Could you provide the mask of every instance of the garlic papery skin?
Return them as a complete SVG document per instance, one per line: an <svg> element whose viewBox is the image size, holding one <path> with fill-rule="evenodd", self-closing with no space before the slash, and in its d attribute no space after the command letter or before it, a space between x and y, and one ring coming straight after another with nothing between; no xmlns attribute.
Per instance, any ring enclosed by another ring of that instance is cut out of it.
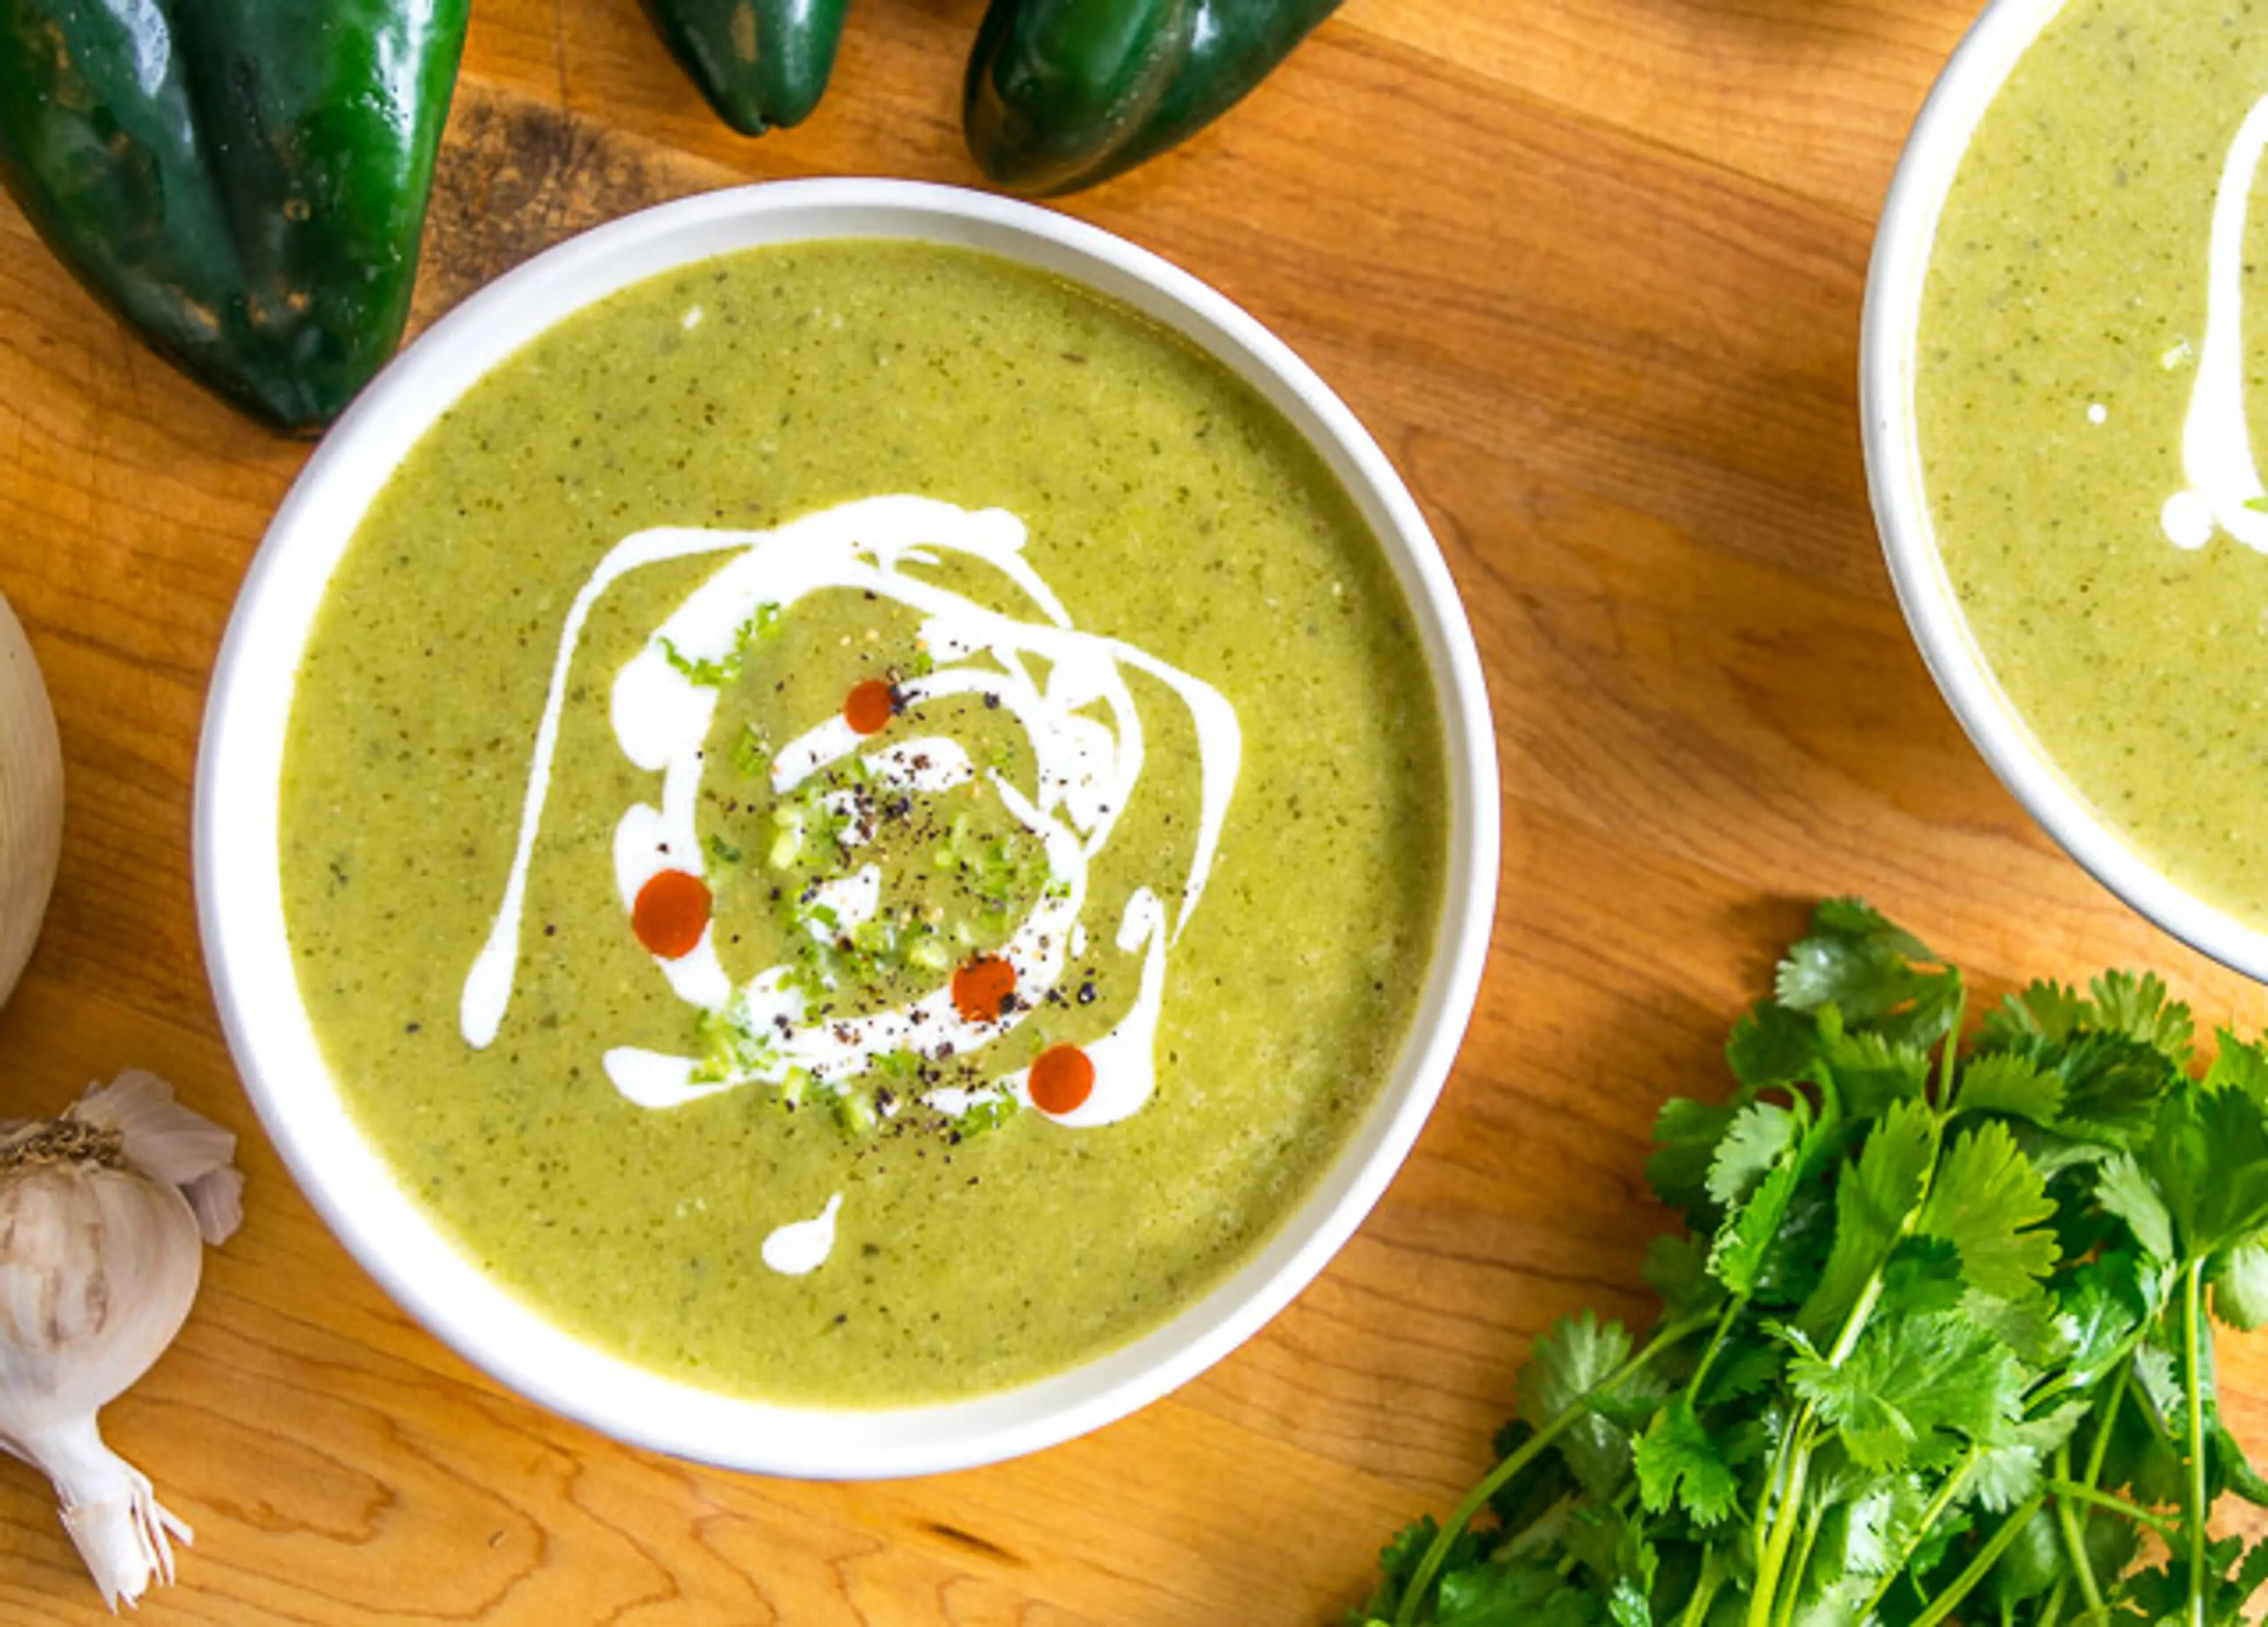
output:
<svg viewBox="0 0 2268 1627"><path fill-rule="evenodd" d="M63 1522L109 1606L136 1601L153 1579L173 1580L172 1538L190 1542L190 1529L158 1504L150 1482L103 1444L96 1411L142 1377L185 1322L200 1282L203 1246L233 1230L242 1179L232 1166L234 1136L173 1101L171 1088L150 1074L129 1073L91 1091L59 1119L18 1123L0 1133L0 1446L44 1470L55 1484ZM201 1221L200 1208L214 1212L211 1227Z"/></svg>
<svg viewBox="0 0 2268 1627"><path fill-rule="evenodd" d="M45 685L26 635L4 595L0 597L0 1003L11 994L32 951L51 893L60 856L63 813L63 761L55 721Z"/></svg>

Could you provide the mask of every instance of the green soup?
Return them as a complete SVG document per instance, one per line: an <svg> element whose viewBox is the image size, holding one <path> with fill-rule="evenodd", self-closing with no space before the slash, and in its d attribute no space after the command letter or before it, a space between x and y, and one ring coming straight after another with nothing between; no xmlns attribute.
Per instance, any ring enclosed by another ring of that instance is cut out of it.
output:
<svg viewBox="0 0 2268 1627"><path fill-rule="evenodd" d="M480 382L419 444L374 506L334 579L299 669L283 787L284 892L302 994L357 1120L435 1222L489 1274L559 1326L654 1372L726 1393L853 1407L959 1397L1054 1372L1145 1332L1249 1258L1348 1140L1410 1024L1440 913L1447 837L1443 735L1413 619L1375 540L1312 449L1226 370L1132 313L1011 263L935 246L850 241L747 252L633 287L547 333Z"/></svg>
<svg viewBox="0 0 2268 1627"><path fill-rule="evenodd" d="M1917 425L1930 507L1946 566L1993 675L2075 792L2152 864L2184 888L2259 926L2268 926L2268 507L2251 473L2244 419L2268 410L2258 360L2268 344L2242 294L2258 287L2268 226L2244 122L2268 87L2268 9L2249 4L2146 6L2074 0L2045 29L1985 114L1948 195L1928 271L1917 353ZM2226 188L2234 230L2214 248L2215 197ZM2216 253L2235 300L2208 298Z"/></svg>

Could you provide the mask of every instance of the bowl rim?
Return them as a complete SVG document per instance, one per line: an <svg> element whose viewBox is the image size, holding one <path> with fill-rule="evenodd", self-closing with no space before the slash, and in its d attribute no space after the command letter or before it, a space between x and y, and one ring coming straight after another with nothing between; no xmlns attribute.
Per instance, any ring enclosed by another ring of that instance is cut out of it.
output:
<svg viewBox="0 0 2268 1627"><path fill-rule="evenodd" d="M1976 129L2002 85L2042 32L2063 11L2067 0L1992 0L1956 47L1918 115L1889 187L1874 242L1862 310L1859 360L1862 442L1873 512L1896 594L1925 663L1964 731L1997 776L2058 846L2114 895L2164 930L2214 959L2257 980L2268 980L2268 935L2194 894L2161 872L2090 805L2043 747L1999 682L1966 618L1938 548L1921 463L1914 408L1918 320L1933 241L1948 192Z"/></svg>
<svg viewBox="0 0 2268 1627"><path fill-rule="evenodd" d="M490 283L432 325L365 389L313 452L276 515L247 572L213 670L196 769L192 841L200 934L223 1029L256 1113L303 1193L361 1266L428 1330L506 1387L619 1440L722 1467L814 1479L858 1479L932 1473L1005 1460L1101 1428L1194 1378L1254 1334L1304 1289L1350 1238L1406 1158L1451 1069L1476 1001L1494 923L1500 843L1498 764L1483 667L1451 575L1417 503L1351 410L1283 342L1222 294L1148 250L1057 211L982 192L892 179L842 178L753 183L664 203L579 233ZM284 937L276 806L291 683L324 588L369 502L439 410L528 339L607 293L726 252L767 242L859 237L914 238L993 250L1117 299L1182 334L1256 388L1322 455L1373 529L1418 621L1442 721L1449 789L1448 852L1432 963L1393 1070L1338 1156L1250 1259L1160 1326L1069 1371L966 1400L870 1409L782 1405L698 1390L586 1346L479 1272L410 1202L350 1117L313 1040Z"/></svg>

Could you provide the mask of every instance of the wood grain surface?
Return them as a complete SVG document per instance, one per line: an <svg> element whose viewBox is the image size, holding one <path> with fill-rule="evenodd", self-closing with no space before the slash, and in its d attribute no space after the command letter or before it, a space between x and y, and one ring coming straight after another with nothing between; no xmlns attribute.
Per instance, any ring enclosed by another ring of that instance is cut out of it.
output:
<svg viewBox="0 0 2268 1627"><path fill-rule="evenodd" d="M0 580L45 665L69 760L67 847L46 936L0 1027L0 1114L49 1111L124 1065L153 1066L242 1137L250 1218L217 1254L184 1337L105 1422L199 1535L151 1622L1093 1624L1322 1623L1361 1594L1382 1537L1476 1476L1528 1341L1577 1305L1644 1317L1639 1252L1660 1222L1640 1178L1652 1113L1666 1094L1720 1092L1722 1034L1817 895L1863 891L1984 980L2154 965L2213 1023L2261 1024L2268 999L2138 921L2051 847L1970 751L1928 681L1893 603L1867 508L1854 400L1858 312L1871 228L1906 125L1970 11L1943 0L1355 0L1221 127L1068 208L1197 270L1277 329L1345 396L1414 486L1467 599L1491 681L1504 773L1505 858L1491 968L1461 1063L1409 1166L1340 1260L1262 1335L1196 1383L1113 1428L1019 1462L936 1479L862 1486L792 1483L702 1469L617 1446L504 1394L407 1320L335 1245L262 1139L221 1041L195 936L188 794L204 689L236 587L306 447L251 427L159 364L84 295L0 202ZM430 231L420 322L549 243L633 207L740 180L852 172L975 183L958 132L959 78L978 0L863 0L827 102L803 129L746 143L712 120L628 0L479 0ZM0 1460L0 1621L77 1623L102 1617L40 1477ZM2232 1341L2224 1379L2239 1432L2268 1445L2268 1345Z"/></svg>

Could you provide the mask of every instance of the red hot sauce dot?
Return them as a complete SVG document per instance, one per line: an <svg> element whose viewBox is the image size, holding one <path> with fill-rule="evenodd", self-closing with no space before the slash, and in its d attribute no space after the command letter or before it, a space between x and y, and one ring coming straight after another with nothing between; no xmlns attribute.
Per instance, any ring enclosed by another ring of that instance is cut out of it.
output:
<svg viewBox="0 0 2268 1627"><path fill-rule="evenodd" d="M1043 1113L1057 1115L1069 1113L1083 1105L1091 1095L1095 1077L1095 1068L1090 1057L1076 1045L1064 1044L1050 1047L1039 1054L1029 1069L1028 1090L1032 1104Z"/></svg>
<svg viewBox="0 0 2268 1627"><path fill-rule="evenodd" d="M632 925L638 940L652 954L665 959L675 960L690 952L699 942L710 921L712 895L702 878L685 870L666 869L656 873L640 888L632 910Z"/></svg>
<svg viewBox="0 0 2268 1627"><path fill-rule="evenodd" d="M1004 1016L1016 988L1017 976L1011 963L997 956L983 956L968 961L954 971L950 991L956 1009L963 1019L971 1023L997 1021Z"/></svg>
<svg viewBox="0 0 2268 1627"><path fill-rule="evenodd" d="M896 700L891 684L879 679L868 679L855 684L848 692L843 708L843 715L847 724L860 736L873 735L887 726L896 711Z"/></svg>

